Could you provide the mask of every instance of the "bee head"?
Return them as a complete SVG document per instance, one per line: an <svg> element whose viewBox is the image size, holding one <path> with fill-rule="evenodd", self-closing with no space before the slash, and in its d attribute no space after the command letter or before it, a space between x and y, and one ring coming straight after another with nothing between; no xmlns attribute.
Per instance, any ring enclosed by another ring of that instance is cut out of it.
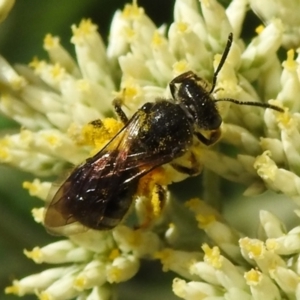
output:
<svg viewBox="0 0 300 300"><path fill-rule="evenodd" d="M206 131L218 129L221 125L222 119L217 109L216 105L215 100L211 94L207 83L204 79L200 78L193 74L193 77L189 77L183 80L177 91L175 95L175 100L186 112L194 126L196 131L199 130L206 130Z"/></svg>

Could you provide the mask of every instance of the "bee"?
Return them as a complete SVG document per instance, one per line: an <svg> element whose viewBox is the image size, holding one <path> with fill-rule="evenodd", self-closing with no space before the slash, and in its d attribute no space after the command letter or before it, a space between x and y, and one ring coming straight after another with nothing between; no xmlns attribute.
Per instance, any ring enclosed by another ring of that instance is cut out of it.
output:
<svg viewBox="0 0 300 300"><path fill-rule="evenodd" d="M115 110L125 125L98 153L74 169L57 191L46 210L44 222L46 227L51 231L77 221L85 227L100 230L109 230L118 225L131 206L141 178L158 167L169 164L178 171L190 175L199 174L199 169L179 165L173 161L181 157L189 151L195 138L208 147L218 141L221 135L221 126L222 120L215 103L222 101L228 101L240 105L250 105L273 109L282 112L281 108L268 104L253 102L242 102L229 98L215 99L213 95L219 73L227 57L231 47L233 36L229 34L227 44L212 80L211 88L208 88L208 83L191 71L186 72L173 79L169 84L172 99L159 99L154 102L145 103L129 120L123 110L119 102L115 100Z"/></svg>

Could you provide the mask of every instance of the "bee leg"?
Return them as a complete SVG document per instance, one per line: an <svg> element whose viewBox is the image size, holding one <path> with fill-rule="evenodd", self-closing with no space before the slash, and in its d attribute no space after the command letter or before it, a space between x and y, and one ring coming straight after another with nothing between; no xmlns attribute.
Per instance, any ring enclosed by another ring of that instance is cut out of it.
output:
<svg viewBox="0 0 300 300"><path fill-rule="evenodd" d="M122 108L122 100L119 98L117 98L113 100L113 103L114 109L116 113L124 125L127 124L128 120L129 120Z"/></svg>
<svg viewBox="0 0 300 300"><path fill-rule="evenodd" d="M153 208L153 213L155 217L158 217L160 214L165 204L167 196L167 190L163 186L159 184L155 184L154 188L152 192L152 197L151 201Z"/></svg>
<svg viewBox="0 0 300 300"><path fill-rule="evenodd" d="M158 217L160 216L165 204L167 198L168 192L166 188L166 187L156 183L153 188L145 203L145 214L139 225L134 228L137 229L142 229L149 228Z"/></svg>
<svg viewBox="0 0 300 300"><path fill-rule="evenodd" d="M199 174L202 170L202 168L198 166L192 167L191 168L177 164L173 163L175 164L171 164L171 165L177 172L189 175L190 176L195 176Z"/></svg>
<svg viewBox="0 0 300 300"><path fill-rule="evenodd" d="M221 129L211 130L209 138L206 137L201 134L202 133L196 132L195 135L197 136L198 140L202 142L204 145L208 146L212 145L220 139L221 135Z"/></svg>
<svg viewBox="0 0 300 300"><path fill-rule="evenodd" d="M185 166L179 163L171 163L171 165L177 172L189 175L190 176L195 176L201 173L202 169L202 165L198 162L194 153L192 151L189 158L190 162L190 165L192 166Z"/></svg>

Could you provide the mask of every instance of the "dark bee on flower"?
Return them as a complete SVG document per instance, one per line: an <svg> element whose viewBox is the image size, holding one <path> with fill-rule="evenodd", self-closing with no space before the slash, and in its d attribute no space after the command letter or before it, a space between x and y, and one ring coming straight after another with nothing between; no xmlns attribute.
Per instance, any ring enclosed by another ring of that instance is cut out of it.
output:
<svg viewBox="0 0 300 300"><path fill-rule="evenodd" d="M222 101L228 101L240 105L250 105L273 109L282 112L281 108L272 105L254 102L241 102L232 98L215 99L213 95L218 75L228 55L232 42L232 34L230 34L222 57L213 77L211 89L206 81L191 71L182 74L172 80L169 85L172 97L171 99L160 99L145 104L128 120L118 101L115 101L115 109L124 124L123 128L95 155L74 169L53 197L46 210L44 224L51 232L77 221L85 227L100 230L106 230L111 229L118 225L131 206L134 196L137 192L139 183L142 177L162 165L169 164L177 171L191 175L199 174L201 168L196 165L188 167L180 164L175 160L186 154L192 146L195 139L208 146L217 142L220 137L222 120L215 103Z"/></svg>

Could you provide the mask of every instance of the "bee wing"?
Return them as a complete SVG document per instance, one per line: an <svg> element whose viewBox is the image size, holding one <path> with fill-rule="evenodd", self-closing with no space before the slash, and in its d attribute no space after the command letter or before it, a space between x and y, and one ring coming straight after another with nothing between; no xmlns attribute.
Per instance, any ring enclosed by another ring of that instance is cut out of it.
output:
<svg viewBox="0 0 300 300"><path fill-rule="evenodd" d="M162 164L161 157L151 161L151 156L145 152L139 153L135 153L131 146L138 140L139 129L144 118L140 112L138 111L115 137L101 150L93 157L88 159L85 163L75 168L70 175L55 193L52 191L50 200L45 212L44 222L48 230L55 233L57 228L79 221L82 223L75 215L77 202L85 202L84 206L85 212L82 214L95 213L98 217L104 215L111 198L116 198L116 191L120 191L124 187L127 191L127 186L132 185L132 182L150 171L156 166ZM70 229L67 234L84 230L76 227L76 230ZM128 202L121 204L125 207L131 205L127 203L132 199L124 199ZM119 217L122 218L121 214L124 214L122 209ZM97 202L97 208L94 209L95 202ZM61 233L61 230L56 231Z"/></svg>

